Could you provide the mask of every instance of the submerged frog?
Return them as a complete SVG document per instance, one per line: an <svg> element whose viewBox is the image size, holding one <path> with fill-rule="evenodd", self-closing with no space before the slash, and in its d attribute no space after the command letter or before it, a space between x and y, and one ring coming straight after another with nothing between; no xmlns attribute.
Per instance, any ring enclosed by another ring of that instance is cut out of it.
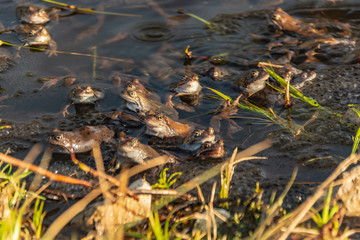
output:
<svg viewBox="0 0 360 240"><path fill-rule="evenodd" d="M90 151L93 147L102 143L103 141L108 142L113 138L114 132L108 128L104 126L86 126L79 128L72 131L61 131L55 128L46 139L49 143L55 146L59 152L72 153L78 153Z"/></svg>
<svg viewBox="0 0 360 240"><path fill-rule="evenodd" d="M147 160L157 157L161 156L158 152L151 147L147 145L140 143L138 139L136 138L130 137L128 136L122 139L121 139L119 143L118 142L117 153L118 159L124 159L126 163L127 162L139 164L143 163Z"/></svg>
<svg viewBox="0 0 360 240"><path fill-rule="evenodd" d="M235 86L240 87L243 91L243 95L246 99L250 97L254 94L262 90L266 87L266 81L269 77L269 73L262 69L256 69L244 73L239 79L234 82Z"/></svg>
<svg viewBox="0 0 360 240"><path fill-rule="evenodd" d="M223 140L219 139L214 142L206 142L203 144L201 146L197 151L195 156L200 159L204 160L211 159L222 159L225 155L224 144Z"/></svg>
<svg viewBox="0 0 360 240"><path fill-rule="evenodd" d="M203 130L198 129L194 130L191 134L186 137L185 138L183 142L179 147L180 149L192 152L197 151L200 147L200 146L206 142L213 142L215 141L215 137L214 130L212 127L208 127L207 129Z"/></svg>
<svg viewBox="0 0 360 240"><path fill-rule="evenodd" d="M183 137L189 134L193 131L194 127L194 126L187 124L182 123L175 121L168 117L163 114L159 114L151 113L145 117L146 131L145 133L149 135L154 136L161 138L174 137Z"/></svg>
<svg viewBox="0 0 360 240"><path fill-rule="evenodd" d="M16 15L17 19L21 22L33 24L44 24L50 21L50 18L48 13L46 9L36 6L31 5L29 6L18 6L16 9Z"/></svg>
<svg viewBox="0 0 360 240"><path fill-rule="evenodd" d="M124 89L120 94L121 97L126 100L126 107L130 110L135 112L139 112L146 113L150 111L152 111L156 113L162 113L174 119L178 119L178 114L176 110L161 103L152 99L147 98L146 96L141 93L139 93L135 91L129 90L131 91Z"/></svg>
<svg viewBox="0 0 360 240"><path fill-rule="evenodd" d="M189 76L186 75L182 77L180 81L170 86L171 92L167 97L166 104L169 106L173 107L174 105L171 100L173 96L183 96L196 95L198 96L201 91L202 88L200 84L198 75L194 74L195 75Z"/></svg>
<svg viewBox="0 0 360 240"><path fill-rule="evenodd" d="M57 55L56 54L57 45L56 42L51 39L51 35L48 32L45 27L41 25L27 24L23 24L18 26L17 26L14 31L19 35L21 41L25 42L25 46L35 47L40 49L41 48L47 48L49 45L50 49L49 56L53 55Z"/></svg>
<svg viewBox="0 0 360 240"><path fill-rule="evenodd" d="M77 86L71 90L69 94L69 98L71 99L73 103L77 104L86 103L93 103L100 99L104 98L104 94L102 90L97 88L93 88L90 86Z"/></svg>
<svg viewBox="0 0 360 240"><path fill-rule="evenodd" d="M301 70L296 68L289 64L287 64L282 68L281 68L276 72L286 81L290 81L290 83L294 88L301 89L307 81L308 82L309 82L316 78L316 72L310 69Z"/></svg>

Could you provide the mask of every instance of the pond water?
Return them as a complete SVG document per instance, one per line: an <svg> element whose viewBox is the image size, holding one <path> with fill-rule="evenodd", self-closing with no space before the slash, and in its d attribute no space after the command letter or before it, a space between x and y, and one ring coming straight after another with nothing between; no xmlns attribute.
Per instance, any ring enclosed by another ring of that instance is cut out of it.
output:
<svg viewBox="0 0 360 240"><path fill-rule="evenodd" d="M164 100L171 84L177 82L187 72L184 63L184 49L189 46L194 55L209 57L225 53L224 62L218 66L232 73L230 77L215 81L205 76L200 78L201 85L217 89L235 99L241 93L232 84L243 72L256 66L259 61L275 61L284 53L269 52L268 43L287 40L275 35L270 22L271 11L279 6L293 17L322 29L329 25L328 33L348 43L338 45L324 44L316 50L317 60L305 61L308 56L296 46L284 43L284 47L298 54L290 61L299 69L312 69L318 76L301 90L305 95L314 98L323 106L343 115L351 116L350 120L340 120L297 100L290 109L283 109L281 104L267 105L284 118L303 125L317 113L316 119L306 125L305 131L295 137L290 131L268 121L263 116L244 110L239 110L234 120L243 129L228 136L225 120L218 136L224 140L228 155L237 147L244 149L269 137L274 141L273 147L258 156L268 156L268 160L254 161L238 168L234 178L233 194L237 195L248 194L258 181L271 189L271 183L286 183L295 166L300 166L297 182L318 182L324 180L342 159L350 154L352 146L352 137L357 129L356 118L349 111L349 104L358 104L360 100L358 85L360 69L357 65L358 53L359 23L358 16L360 9L359 1L260 1L235 0L181 1L172 0L150 1L145 0L131 1L80 1L70 2L76 6L92 8L104 11L136 14L136 17L94 14L76 14L53 20L45 26L57 44L58 54L50 57L45 53L22 48L19 53L21 57L15 58L18 48L2 45L2 50L8 52L15 63L0 75L0 85L3 90L0 97L2 123L12 125L12 129L0 130L1 151L5 151L9 146L14 157L23 157L34 143L43 142L46 135L54 127L67 131L89 123L96 123L97 113L107 113L124 109L124 101L119 95L119 89L112 81L113 76L134 76L144 83L146 87L160 95ZM95 105L95 112L84 117L77 116L74 106L69 106L69 115L63 116L62 111L70 102L68 95L73 86L79 84L102 88L106 96ZM203 87L200 103L189 111L179 110L179 117L207 127L213 115L208 113L217 109L223 101L207 97L214 94ZM12 28L19 24L15 16L15 7L32 4L46 6L51 4L35 1L3 1L0 11L1 21L5 28ZM207 28L205 24L195 19L179 13L179 8L225 27L220 31ZM194 162L180 170L192 172L182 180L193 178L195 168L201 171L209 167L202 163ZM209 61L198 57L190 66L193 72L214 65ZM16 33L1 33L1 40L22 45ZM67 76L76 76L75 85L65 86L62 79ZM55 78L60 79L49 87L42 84L40 78ZM146 142L141 132L135 130L130 133ZM298 190L293 195L307 195L307 190ZM289 33L288 37L297 38L299 33ZM93 56L95 48L97 57L95 63Z"/></svg>

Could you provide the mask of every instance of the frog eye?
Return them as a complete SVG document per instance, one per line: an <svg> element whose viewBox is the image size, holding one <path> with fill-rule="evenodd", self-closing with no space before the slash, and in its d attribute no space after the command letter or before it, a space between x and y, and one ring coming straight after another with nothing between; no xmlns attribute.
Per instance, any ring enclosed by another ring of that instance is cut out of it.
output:
<svg viewBox="0 0 360 240"><path fill-rule="evenodd" d="M255 70L251 72L251 76L252 78L256 78L259 74L259 72Z"/></svg>
<svg viewBox="0 0 360 240"><path fill-rule="evenodd" d="M272 13L272 18L271 16L272 20L276 21L280 20L281 16L279 14L275 13L273 15Z"/></svg>
<svg viewBox="0 0 360 240"><path fill-rule="evenodd" d="M205 143L204 146L206 148L210 148L211 146L211 144L209 143Z"/></svg>
<svg viewBox="0 0 360 240"><path fill-rule="evenodd" d="M63 136L61 135L56 135L55 138L56 141L61 141L63 138Z"/></svg>
<svg viewBox="0 0 360 240"><path fill-rule="evenodd" d="M88 92L91 92L92 90L93 89L89 86L87 86L85 90Z"/></svg>
<svg viewBox="0 0 360 240"><path fill-rule="evenodd" d="M134 146L138 145L138 139L134 139L136 138L132 139L131 144L132 142L133 147Z"/></svg>
<svg viewBox="0 0 360 240"><path fill-rule="evenodd" d="M196 131L195 133L195 137L197 137L201 136L201 131Z"/></svg>
<svg viewBox="0 0 360 240"><path fill-rule="evenodd" d="M130 91L129 94L131 97L136 97L136 92L132 91Z"/></svg>
<svg viewBox="0 0 360 240"><path fill-rule="evenodd" d="M308 78L308 73L305 72L301 74L301 78L304 79Z"/></svg>
<svg viewBox="0 0 360 240"><path fill-rule="evenodd" d="M157 116L157 118L160 122L161 121L164 119L164 115L160 114Z"/></svg>

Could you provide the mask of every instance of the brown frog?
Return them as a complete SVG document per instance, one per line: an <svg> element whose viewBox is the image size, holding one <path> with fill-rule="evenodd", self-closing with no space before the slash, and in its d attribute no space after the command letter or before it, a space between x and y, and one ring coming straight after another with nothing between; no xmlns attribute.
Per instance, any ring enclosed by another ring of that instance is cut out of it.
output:
<svg viewBox="0 0 360 240"><path fill-rule="evenodd" d="M49 46L51 50L49 52L49 56L56 55L56 52L57 46L56 42L51 39L51 36L48 32L44 26L40 25L27 24L24 24L17 26L14 31L19 35L21 41L25 42L24 46L36 47L37 48L43 50L42 48L46 48Z"/></svg>
<svg viewBox="0 0 360 240"><path fill-rule="evenodd" d="M218 114L213 116L210 121L210 126L214 128L215 132L219 134L221 126L221 121L225 119L228 123L228 127L227 134L230 138L232 138L232 134L236 133L244 129L236 123L231 117L237 113L239 101L241 97L241 95L235 99L231 102L229 99L224 102L222 111Z"/></svg>
<svg viewBox="0 0 360 240"><path fill-rule="evenodd" d="M161 156L158 152L151 147L147 145L140 143L138 139L136 138L131 137L127 136L127 137L121 139L119 143L118 142L117 153L118 158L121 162L121 159L125 160L125 162L140 164L145 162L147 160L157 157Z"/></svg>
<svg viewBox="0 0 360 240"><path fill-rule="evenodd" d="M213 159L222 159L225 155L224 144L223 140L219 139L214 142L207 142L203 143L199 149L197 151L195 156L200 159L204 160Z"/></svg>
<svg viewBox="0 0 360 240"><path fill-rule="evenodd" d="M114 132L108 128L104 126L86 126L79 128L72 131L61 131L55 128L46 139L49 143L55 146L59 152L70 153L78 153L90 151L93 147L102 143L103 141L108 142L113 138Z"/></svg>
<svg viewBox="0 0 360 240"><path fill-rule="evenodd" d="M17 19L21 22L33 24L44 24L50 21L50 18L48 13L46 9L36 6L31 5L29 6L18 6L16 9L16 15Z"/></svg>
<svg viewBox="0 0 360 240"><path fill-rule="evenodd" d="M266 87L266 81L269 77L269 72L268 74L265 70L258 68L260 69L255 69L244 73L240 78L240 79L236 80L234 84L241 89L242 89L242 93L245 98L249 98L250 97L254 94L262 90Z"/></svg>
<svg viewBox="0 0 360 240"><path fill-rule="evenodd" d="M174 105L172 102L172 97L175 96L183 96L196 95L198 96L201 91L202 88L200 84L198 75L194 74L195 75L189 76L186 75L182 77L180 81L170 86L171 93L167 96L166 105L173 107Z"/></svg>
<svg viewBox="0 0 360 240"><path fill-rule="evenodd" d="M275 10L271 12L271 16L270 18L272 23L276 25L279 30L283 31L287 31L296 33L302 36L309 37L315 37L323 35L325 33L315 29L315 28L314 24L304 22L299 20L292 17L280 8L276 8Z"/></svg>
<svg viewBox="0 0 360 240"><path fill-rule="evenodd" d="M174 137L183 137L189 134L193 131L194 127L194 126L187 124L182 123L175 121L168 117L163 114L158 114L152 113L150 112L145 118L146 129L145 133L149 135L154 136L161 138Z"/></svg>
<svg viewBox="0 0 360 240"><path fill-rule="evenodd" d="M160 96L155 93L150 91L146 88L144 86L138 79L134 78L133 80L123 82L121 87L124 92L124 90L129 91L134 91L138 93L140 93L154 100L159 101L161 100Z"/></svg>
<svg viewBox="0 0 360 240"><path fill-rule="evenodd" d="M282 68L278 68L280 69L276 72L286 81L290 81L290 84L295 88L300 89L303 87L306 82L309 82L316 78L316 72L310 69L301 70L296 68L289 64L287 64Z"/></svg>
<svg viewBox="0 0 360 240"><path fill-rule="evenodd" d="M119 123L125 127L139 127L143 125L143 117L138 115L138 114L128 111L116 111L106 115L104 122L104 123L108 123L117 125L118 127Z"/></svg>
<svg viewBox="0 0 360 240"><path fill-rule="evenodd" d="M168 116L173 119L178 119L178 114L176 110L161 103L157 101L148 98L144 95L135 91L131 90L130 91L125 89L119 93L121 97L126 100L126 107L130 110L136 112L140 112L145 113L151 111L155 112L156 113L162 113Z"/></svg>
<svg viewBox="0 0 360 240"><path fill-rule="evenodd" d="M204 130L197 129L193 131L190 135L186 136L181 145L179 145L179 148L183 150L192 152L197 151L200 147L200 146L206 142L213 142L215 141L214 128L210 127Z"/></svg>
<svg viewBox="0 0 360 240"><path fill-rule="evenodd" d="M71 90L69 94L69 98L71 99L73 103L77 104L86 103L94 103L94 102L103 98L104 98L104 94L102 90L98 88L93 88L90 86L77 86Z"/></svg>

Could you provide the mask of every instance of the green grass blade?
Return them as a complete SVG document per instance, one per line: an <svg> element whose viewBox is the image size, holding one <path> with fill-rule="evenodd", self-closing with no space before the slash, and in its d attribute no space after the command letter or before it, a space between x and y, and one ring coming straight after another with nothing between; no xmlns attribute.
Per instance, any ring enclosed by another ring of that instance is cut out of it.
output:
<svg viewBox="0 0 360 240"><path fill-rule="evenodd" d="M354 154L358 148L359 147L360 139L360 127L359 127L356 134L353 145L352 150L352 152L350 153ZM360 111L355 108L351 108L351 110L353 110L356 114L357 112L357 114L360 119Z"/></svg>

